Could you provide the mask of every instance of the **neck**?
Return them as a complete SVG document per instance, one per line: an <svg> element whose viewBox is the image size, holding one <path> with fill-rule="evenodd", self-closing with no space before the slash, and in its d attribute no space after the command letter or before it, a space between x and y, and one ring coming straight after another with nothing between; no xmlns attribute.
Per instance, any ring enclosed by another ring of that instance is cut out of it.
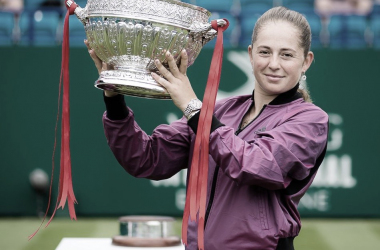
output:
<svg viewBox="0 0 380 250"><path fill-rule="evenodd" d="M302 97L297 91L299 84L298 84L286 92L282 93L278 95L268 95L260 91L260 89L255 89L253 93L252 100L253 98L254 105L252 105L249 111L244 116L241 124L241 128L243 128L248 125L251 121L257 117L265 105L271 104L272 105L278 105L289 102Z"/></svg>
<svg viewBox="0 0 380 250"><path fill-rule="evenodd" d="M257 116L264 106L265 105L267 105L277 97L279 95L268 95L263 93L262 94L260 90L255 90L253 94L254 100L254 115Z"/></svg>
<svg viewBox="0 0 380 250"><path fill-rule="evenodd" d="M265 93L260 89L259 88L254 90L253 94L254 106L254 111L251 111L256 115L260 112L264 105L269 105L267 104L276 105L286 103L302 97L297 91L299 87L299 84L296 84L293 88L285 92L278 95L269 95Z"/></svg>

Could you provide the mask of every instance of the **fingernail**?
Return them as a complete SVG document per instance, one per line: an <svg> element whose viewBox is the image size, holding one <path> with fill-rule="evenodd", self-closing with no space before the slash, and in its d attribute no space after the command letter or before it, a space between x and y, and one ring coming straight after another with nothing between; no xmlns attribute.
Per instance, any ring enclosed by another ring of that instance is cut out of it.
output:
<svg viewBox="0 0 380 250"><path fill-rule="evenodd" d="M155 64L160 64L160 62L157 58L155 61Z"/></svg>
<svg viewBox="0 0 380 250"><path fill-rule="evenodd" d="M171 54L168 50L166 53L167 58L168 56L169 58Z"/></svg>

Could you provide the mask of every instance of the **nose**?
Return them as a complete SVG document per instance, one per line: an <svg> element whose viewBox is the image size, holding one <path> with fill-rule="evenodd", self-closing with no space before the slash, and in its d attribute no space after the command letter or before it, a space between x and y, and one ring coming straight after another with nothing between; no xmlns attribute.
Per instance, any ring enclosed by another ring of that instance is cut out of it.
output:
<svg viewBox="0 0 380 250"><path fill-rule="evenodd" d="M274 55L273 54L270 58L268 67L272 70L274 71L279 69L280 67L279 60L278 56Z"/></svg>

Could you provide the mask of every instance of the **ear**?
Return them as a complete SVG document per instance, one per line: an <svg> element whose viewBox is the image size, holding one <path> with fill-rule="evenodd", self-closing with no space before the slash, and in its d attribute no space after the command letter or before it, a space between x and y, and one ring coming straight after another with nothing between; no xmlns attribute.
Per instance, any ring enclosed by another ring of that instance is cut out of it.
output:
<svg viewBox="0 0 380 250"><path fill-rule="evenodd" d="M309 51L304 61L302 69L303 72L306 72L311 65L311 63L312 63L314 59L314 55L313 52Z"/></svg>
<svg viewBox="0 0 380 250"><path fill-rule="evenodd" d="M253 64L253 60L252 49L253 51L252 45L249 45L248 48L248 52L251 64L252 66Z"/></svg>

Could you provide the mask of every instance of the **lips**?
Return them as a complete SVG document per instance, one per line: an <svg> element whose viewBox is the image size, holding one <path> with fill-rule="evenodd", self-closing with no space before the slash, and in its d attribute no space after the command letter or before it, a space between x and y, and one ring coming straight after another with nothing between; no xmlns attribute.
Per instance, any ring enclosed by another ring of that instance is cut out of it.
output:
<svg viewBox="0 0 380 250"><path fill-rule="evenodd" d="M267 81L274 83L280 82L279 81L283 78L285 77L283 76L271 74L264 74L266 77Z"/></svg>
<svg viewBox="0 0 380 250"><path fill-rule="evenodd" d="M269 74L263 74L266 76L272 78L283 78L284 76Z"/></svg>

